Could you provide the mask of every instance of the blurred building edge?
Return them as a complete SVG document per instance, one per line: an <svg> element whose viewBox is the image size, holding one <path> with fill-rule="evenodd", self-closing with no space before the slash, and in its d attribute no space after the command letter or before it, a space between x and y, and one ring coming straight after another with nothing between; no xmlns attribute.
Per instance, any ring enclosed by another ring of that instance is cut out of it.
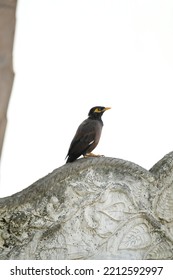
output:
<svg viewBox="0 0 173 280"><path fill-rule="evenodd" d="M13 84L14 77L13 66L13 46L15 29L16 15L16 10L17 0L0 0L0 157L1 155L2 149L5 132L7 123L7 110Z"/></svg>

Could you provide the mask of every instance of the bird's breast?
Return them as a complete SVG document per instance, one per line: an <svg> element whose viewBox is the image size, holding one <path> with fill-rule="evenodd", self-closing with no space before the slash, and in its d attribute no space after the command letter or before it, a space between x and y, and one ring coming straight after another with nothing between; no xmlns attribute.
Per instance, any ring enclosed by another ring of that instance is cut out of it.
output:
<svg viewBox="0 0 173 280"><path fill-rule="evenodd" d="M95 138L94 141L97 145L100 139L101 134L103 125L102 122L95 120L93 120L94 124L93 123L93 127L95 131L94 130L95 134L94 132L95 137L93 138Z"/></svg>

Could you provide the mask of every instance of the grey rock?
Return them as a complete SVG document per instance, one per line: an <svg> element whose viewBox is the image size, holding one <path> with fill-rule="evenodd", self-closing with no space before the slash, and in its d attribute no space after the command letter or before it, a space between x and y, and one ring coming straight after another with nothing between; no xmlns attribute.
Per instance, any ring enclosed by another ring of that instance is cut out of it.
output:
<svg viewBox="0 0 173 280"><path fill-rule="evenodd" d="M119 159L102 157L96 158L80 159L72 163L67 164L57 169L50 174L36 182L26 189L9 197L0 199L0 259L173 259L173 151L160 161L149 171L133 163Z"/></svg>

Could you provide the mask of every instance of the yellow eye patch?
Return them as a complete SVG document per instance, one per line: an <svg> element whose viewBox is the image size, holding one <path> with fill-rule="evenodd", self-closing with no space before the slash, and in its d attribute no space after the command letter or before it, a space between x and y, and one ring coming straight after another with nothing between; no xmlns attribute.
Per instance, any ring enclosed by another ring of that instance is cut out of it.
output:
<svg viewBox="0 0 173 280"><path fill-rule="evenodd" d="M96 113L100 113L102 110L99 108L97 108L93 111Z"/></svg>
<svg viewBox="0 0 173 280"><path fill-rule="evenodd" d="M111 109L111 107L103 107L102 109L98 107L94 110L94 113L106 112L104 111Z"/></svg>

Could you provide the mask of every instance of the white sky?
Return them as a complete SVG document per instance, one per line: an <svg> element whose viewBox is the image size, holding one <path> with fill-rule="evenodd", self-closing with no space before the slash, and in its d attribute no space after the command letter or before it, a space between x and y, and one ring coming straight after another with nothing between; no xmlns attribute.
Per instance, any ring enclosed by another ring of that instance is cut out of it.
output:
<svg viewBox="0 0 173 280"><path fill-rule="evenodd" d="M77 0L24 0L18 0L17 21L14 56L15 81L8 111L8 124L1 165L1 180L0 197L7 196L23 189L65 163L65 158L71 141L78 126L87 116L89 109L96 105L113 107L103 115L104 126L100 142L94 152L107 156L125 159L136 163L148 169L166 154L173 149L173 134L172 130L173 110L172 100L173 90L173 0L167 0Z"/></svg>

